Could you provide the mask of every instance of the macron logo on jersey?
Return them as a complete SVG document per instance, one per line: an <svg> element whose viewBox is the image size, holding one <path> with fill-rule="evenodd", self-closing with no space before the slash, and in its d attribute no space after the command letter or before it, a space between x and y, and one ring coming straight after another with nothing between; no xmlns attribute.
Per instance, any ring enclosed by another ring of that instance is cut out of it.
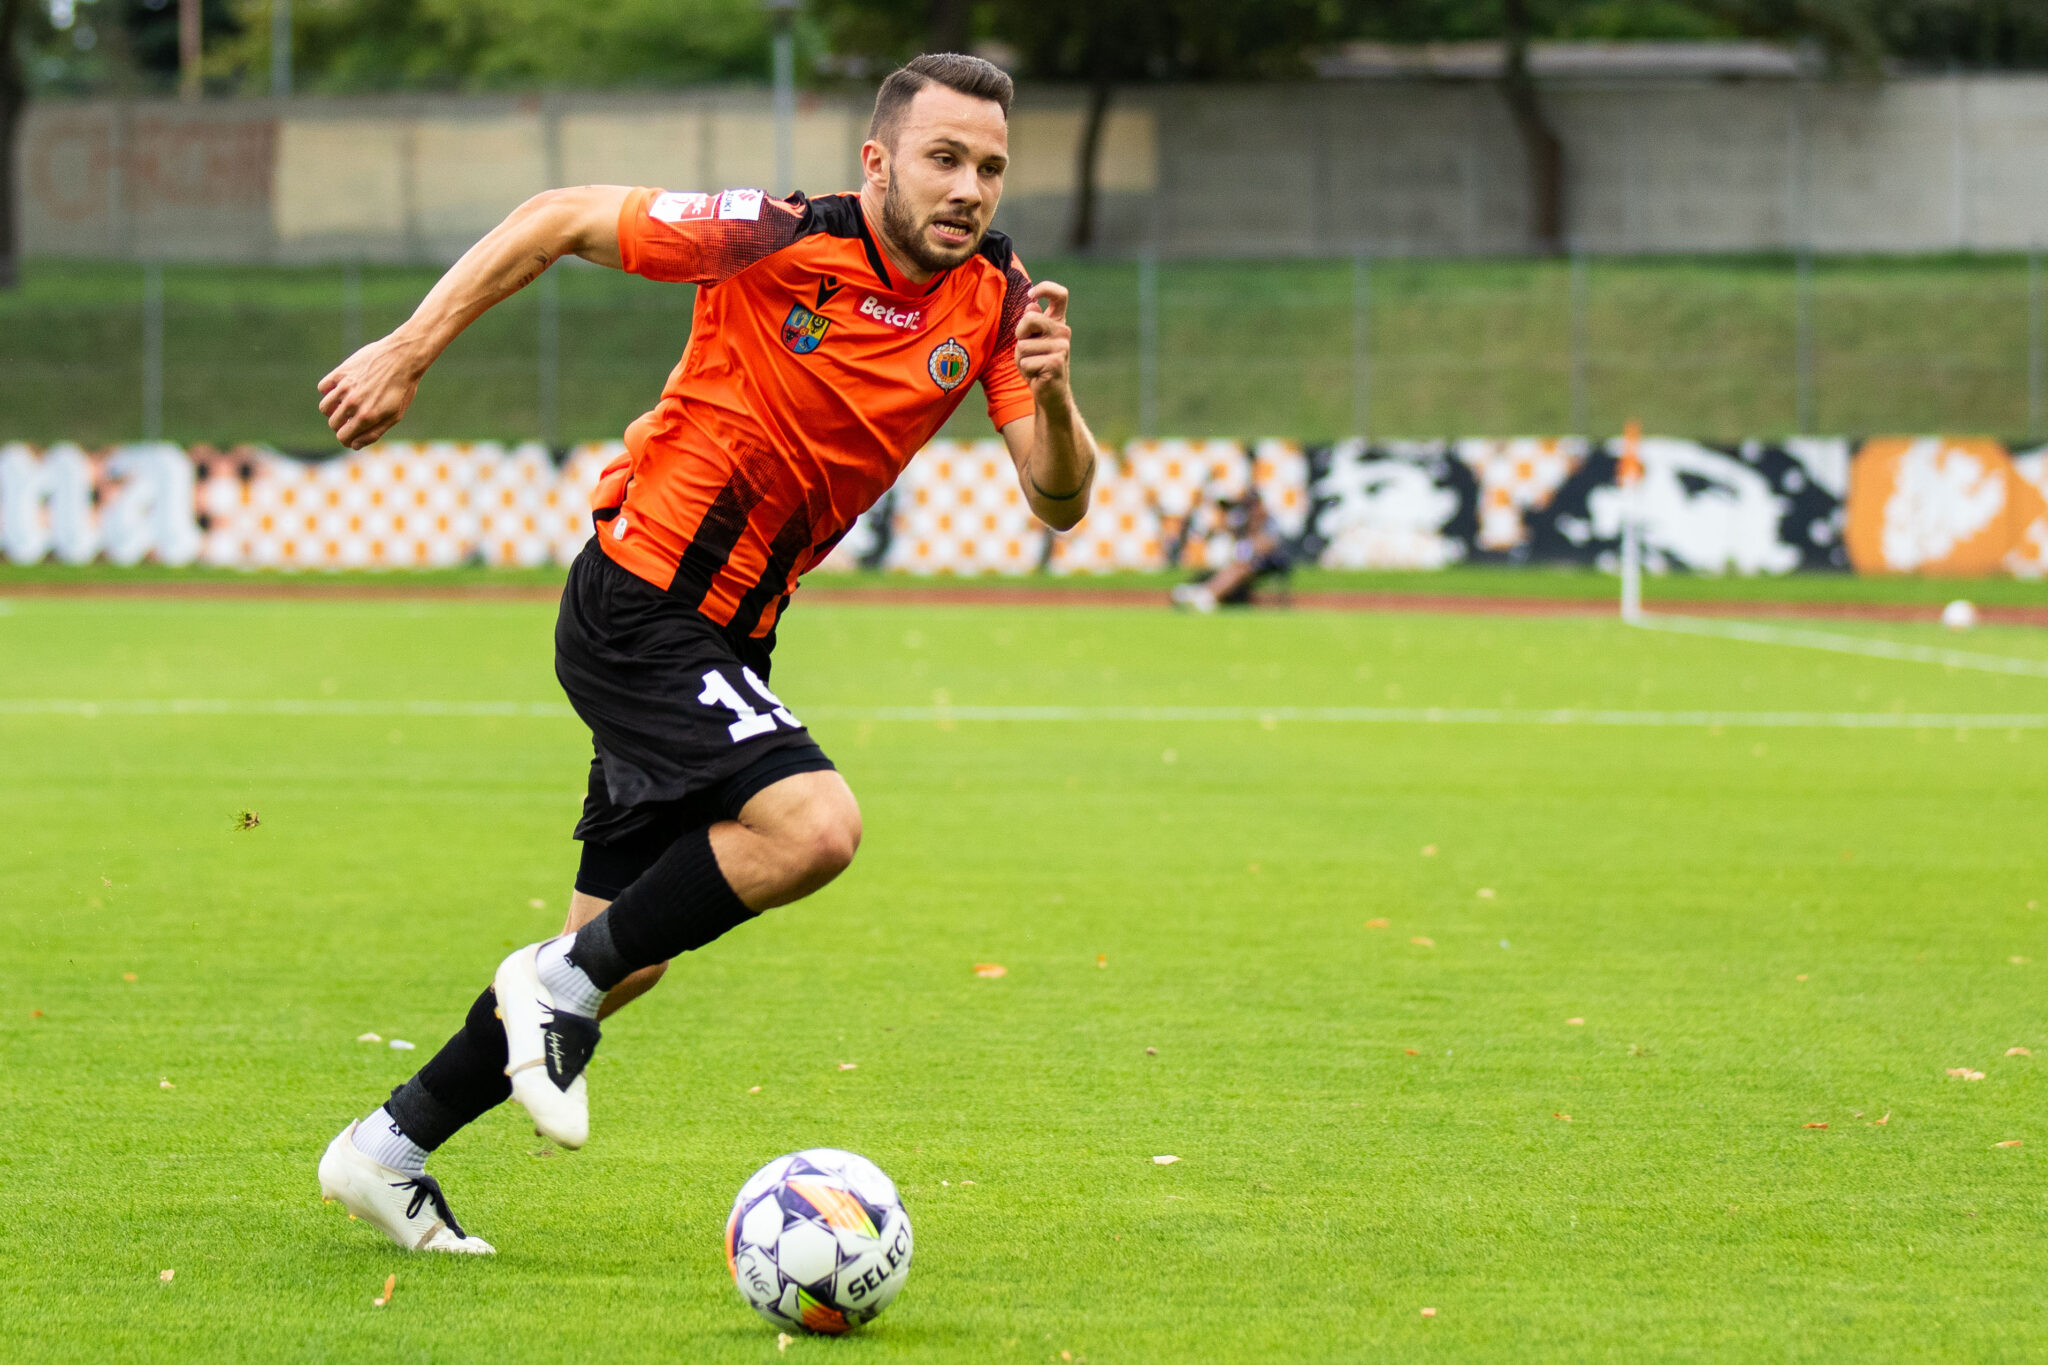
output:
<svg viewBox="0 0 2048 1365"><path fill-rule="evenodd" d="M649 207L648 214L653 220L670 223L711 218L714 207L713 195L700 192L663 192L655 197Z"/></svg>
<svg viewBox="0 0 2048 1365"><path fill-rule="evenodd" d="M922 310L896 310L875 296L869 295L864 300L858 310L861 315L868 316L893 327L908 331L917 331L922 325Z"/></svg>
<svg viewBox="0 0 2048 1365"><path fill-rule="evenodd" d="M718 199L717 217L722 220L738 219L759 220L764 194L758 188L722 191Z"/></svg>

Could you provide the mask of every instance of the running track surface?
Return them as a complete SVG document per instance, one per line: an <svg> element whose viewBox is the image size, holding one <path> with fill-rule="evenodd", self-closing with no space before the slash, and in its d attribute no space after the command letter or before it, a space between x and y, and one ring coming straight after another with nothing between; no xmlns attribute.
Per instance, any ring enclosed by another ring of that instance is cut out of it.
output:
<svg viewBox="0 0 2048 1365"><path fill-rule="evenodd" d="M331 584L307 577L255 580L162 580L8 584L0 579L0 598L87 598L114 599L555 602L561 589L546 585L420 585L401 582ZM1144 589L994 587L963 583L945 586L880 588L824 586L800 595L794 604L883 606L1167 608L1164 592ZM1291 597L1295 609L1389 613L1441 613L1478 615L1617 617L1617 600L1437 593L1303 592ZM1941 609L1935 605L1718 601L1673 601L1651 604L1654 608L1697 616L1852 620L1937 623ZM2048 606L1980 606L1979 618L1987 624L2048 626Z"/></svg>

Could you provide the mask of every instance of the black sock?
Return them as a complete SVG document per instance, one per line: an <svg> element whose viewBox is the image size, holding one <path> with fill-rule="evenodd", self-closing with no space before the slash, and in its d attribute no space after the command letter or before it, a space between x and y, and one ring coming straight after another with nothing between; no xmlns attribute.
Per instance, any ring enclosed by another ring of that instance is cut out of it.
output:
<svg viewBox="0 0 2048 1365"><path fill-rule="evenodd" d="M600 990L609 990L630 973L706 945L755 914L738 897L717 865L708 825L683 834L602 913L579 930L567 956L583 970Z"/></svg>
<svg viewBox="0 0 2048 1365"><path fill-rule="evenodd" d="M393 1091L384 1108L408 1139L431 1152L454 1133L509 1098L512 1086L504 1073L507 1057L504 1029L496 1014L495 991L488 986L471 1006L463 1025L420 1071Z"/></svg>

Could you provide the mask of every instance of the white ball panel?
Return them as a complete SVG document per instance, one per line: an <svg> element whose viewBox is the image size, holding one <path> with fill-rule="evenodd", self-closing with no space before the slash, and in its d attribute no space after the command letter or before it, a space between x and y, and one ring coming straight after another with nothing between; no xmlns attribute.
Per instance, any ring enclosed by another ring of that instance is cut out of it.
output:
<svg viewBox="0 0 2048 1365"><path fill-rule="evenodd" d="M833 1233L822 1225L806 1221L797 1223L783 1230L776 1255L777 1262L788 1277L800 1284L811 1285L826 1281L832 1276L838 1261L838 1243Z"/></svg>
<svg viewBox="0 0 2048 1365"><path fill-rule="evenodd" d="M769 1162L746 1181L736 1200L736 1204L744 1204L756 1199L784 1176L795 1156L784 1156Z"/></svg>
<svg viewBox="0 0 2048 1365"><path fill-rule="evenodd" d="M783 1230L784 1215L778 1201L772 1198L764 1198L755 1203L741 1219L739 1230L740 1241L744 1244L773 1251Z"/></svg>

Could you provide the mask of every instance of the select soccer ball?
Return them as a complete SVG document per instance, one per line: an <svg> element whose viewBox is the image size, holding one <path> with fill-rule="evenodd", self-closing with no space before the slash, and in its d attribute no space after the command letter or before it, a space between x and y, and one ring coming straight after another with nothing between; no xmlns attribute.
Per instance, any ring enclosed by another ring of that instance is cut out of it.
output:
<svg viewBox="0 0 2048 1365"><path fill-rule="evenodd" d="M724 1236L729 1266L742 1297L766 1320L779 1328L837 1335L875 1318L894 1300L908 1274L912 1251L912 1229L892 1181L866 1158L836 1149L811 1149L771 1160L744 1184L734 1203Z"/></svg>

